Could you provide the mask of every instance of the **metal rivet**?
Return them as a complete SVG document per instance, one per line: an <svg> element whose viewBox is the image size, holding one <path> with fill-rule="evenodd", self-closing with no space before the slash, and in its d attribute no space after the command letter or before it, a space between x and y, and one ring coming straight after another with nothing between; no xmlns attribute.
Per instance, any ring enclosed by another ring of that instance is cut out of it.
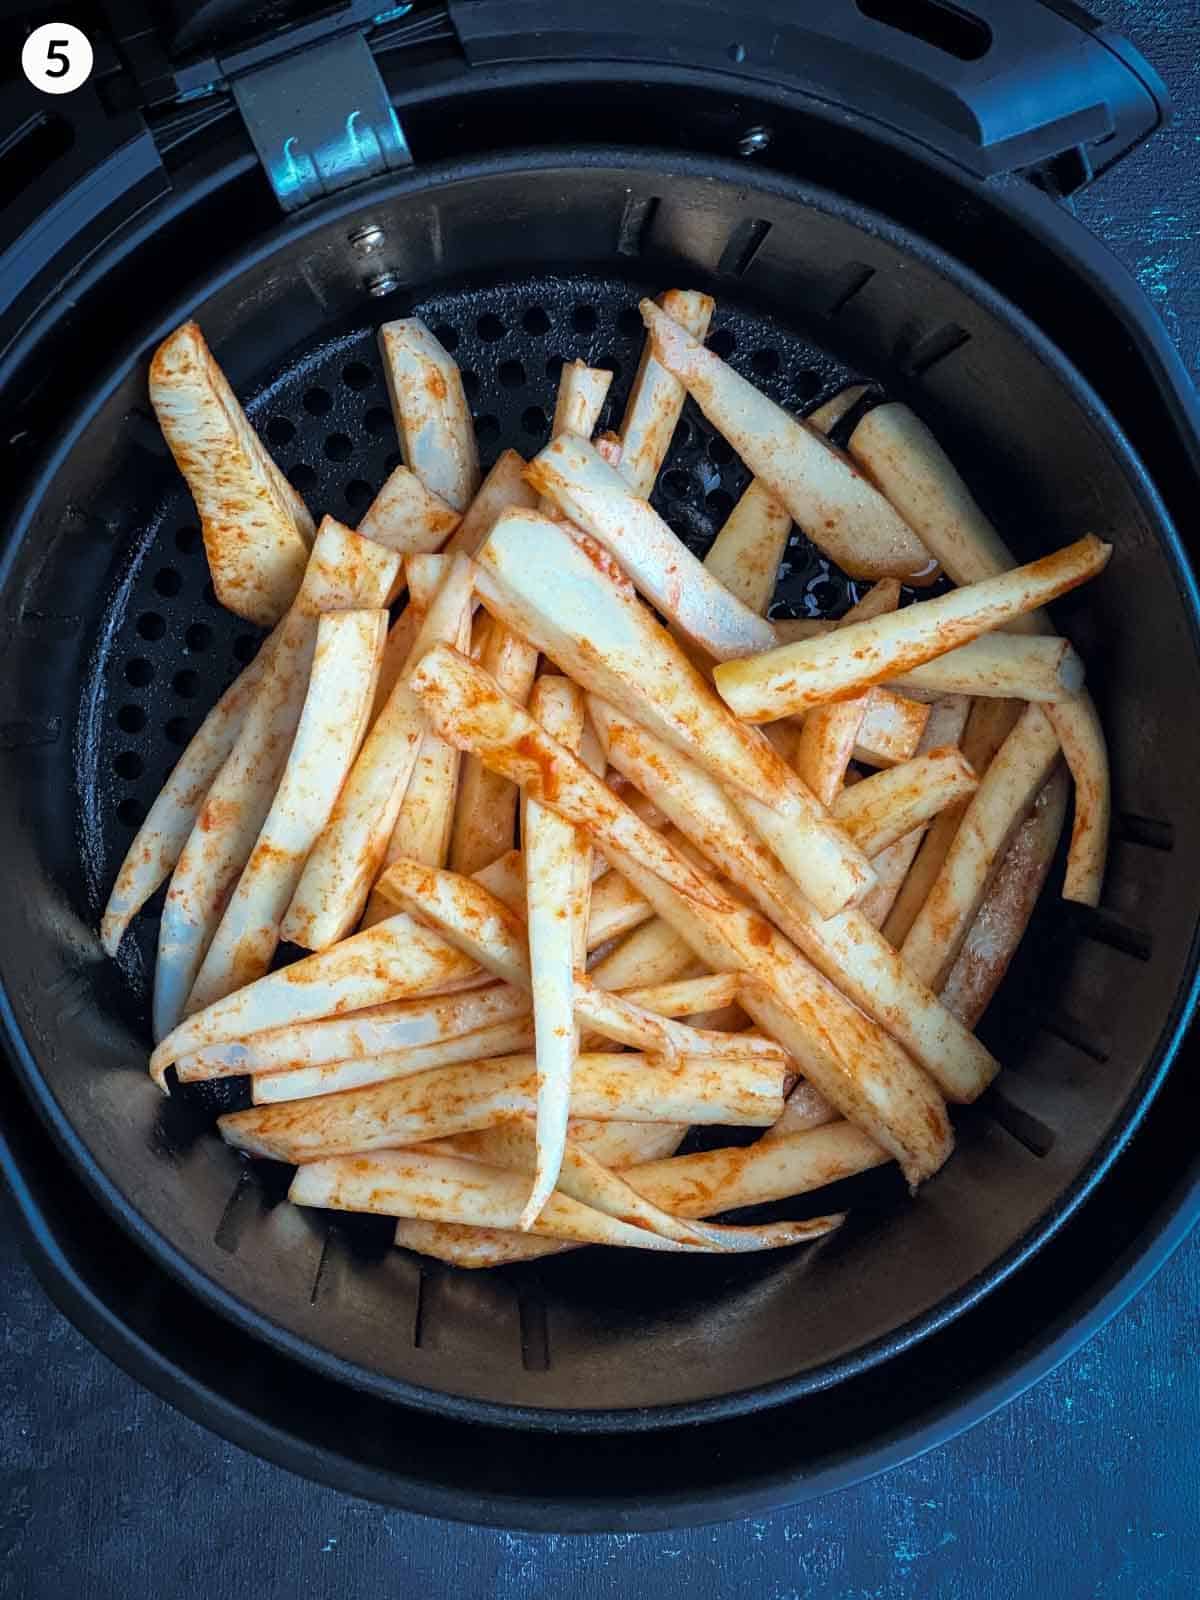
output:
<svg viewBox="0 0 1200 1600"><path fill-rule="evenodd" d="M384 297L400 287L400 277L394 272L383 272L367 280L366 285L367 291L372 297L379 298Z"/></svg>
<svg viewBox="0 0 1200 1600"><path fill-rule="evenodd" d="M749 156L766 150L772 142L772 131L767 127L759 125L750 128L739 138L737 148L742 155Z"/></svg>
<svg viewBox="0 0 1200 1600"><path fill-rule="evenodd" d="M353 231L348 237L348 241L358 254L365 256L373 253L383 246L385 235L381 226L372 223L363 226Z"/></svg>

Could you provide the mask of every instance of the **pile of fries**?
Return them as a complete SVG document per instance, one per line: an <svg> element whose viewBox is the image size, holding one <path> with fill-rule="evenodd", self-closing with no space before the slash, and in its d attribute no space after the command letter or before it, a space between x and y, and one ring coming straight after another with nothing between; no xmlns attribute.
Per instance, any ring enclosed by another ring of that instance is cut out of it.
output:
<svg viewBox="0 0 1200 1600"><path fill-rule="evenodd" d="M914 1189L951 1154L949 1105L974 1101L999 1068L973 1031L1021 938L1055 852L1075 781L1065 895L1095 904L1102 884L1109 809L1106 750L1078 657L1040 608L1103 570L1111 548L1090 535L1019 567L928 430L907 407L848 390L798 421L704 347L714 301L676 289L640 306L649 335L619 433L593 438L611 377L578 361L563 369L551 442L531 463L507 449L481 483L472 422L457 367L419 319L388 323L379 336L403 458L354 532L328 516L317 526L254 432L194 324L177 329L153 358L150 396L199 511L213 580L223 604L274 631L202 724L143 823L112 890L101 933L112 954L135 914L168 878L155 973L151 1072L158 1084L248 1076L254 1105L220 1118L222 1137L241 1152L296 1165L292 1202L396 1217L396 1244L466 1266L496 1265L590 1243L713 1253L790 1245L829 1233L840 1216L735 1227L705 1220L738 1207L795 1197L893 1160ZM755 475L702 563L679 542L648 502L688 394ZM766 614L793 523L865 590L840 621L768 621ZM761 1128L757 1141L677 1156L689 1127ZM946 576L955 586L902 606L902 589ZM854 407L859 418L844 452L825 436ZM281 966L284 942L313 953Z"/></svg>

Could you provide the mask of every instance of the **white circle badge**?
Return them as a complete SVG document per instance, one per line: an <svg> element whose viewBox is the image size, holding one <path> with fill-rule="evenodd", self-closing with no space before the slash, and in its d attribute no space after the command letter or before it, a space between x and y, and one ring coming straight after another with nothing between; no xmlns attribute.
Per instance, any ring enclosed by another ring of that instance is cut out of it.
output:
<svg viewBox="0 0 1200 1600"><path fill-rule="evenodd" d="M94 58L92 46L87 36L78 28L68 23L47 23L36 28L26 40L22 50L21 63L25 76L34 87L46 93L58 95L73 92L83 85L91 74Z"/></svg>

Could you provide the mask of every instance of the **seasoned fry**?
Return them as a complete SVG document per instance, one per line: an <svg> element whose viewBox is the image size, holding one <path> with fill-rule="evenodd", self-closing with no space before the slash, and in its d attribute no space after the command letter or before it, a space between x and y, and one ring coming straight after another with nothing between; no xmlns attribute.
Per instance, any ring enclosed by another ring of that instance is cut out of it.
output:
<svg viewBox="0 0 1200 1600"><path fill-rule="evenodd" d="M1049 635L1032 636L992 632L892 679L889 686L906 694L916 692L938 696L949 693L1015 698L1041 702L1063 701L1080 693L1084 678L1082 661L1067 640Z"/></svg>
<svg viewBox="0 0 1200 1600"><path fill-rule="evenodd" d="M874 857L952 804L973 793L979 780L957 747L950 746L937 749L866 779L839 794L833 804L833 814L868 857Z"/></svg>
<svg viewBox="0 0 1200 1600"><path fill-rule="evenodd" d="M221 604L259 626L272 627L284 615L300 588L314 536L314 523L303 502L262 445L194 321L174 331L156 350L149 371L149 394L164 437L196 503L214 589Z"/></svg>
<svg viewBox="0 0 1200 1600"><path fill-rule="evenodd" d="M752 834L722 789L692 764L676 758L668 762L653 737L613 709L594 699L589 708L613 764L650 792L675 823L728 880L749 893L763 912L831 982L897 1039L953 1100L973 1100L992 1079L998 1066L986 1050L944 1009L926 986L918 982L882 936L854 909L824 920L795 895L778 864ZM676 920L673 924L686 939L689 931ZM730 963L715 959L709 964L724 968ZM645 893L641 875L634 882Z"/></svg>
<svg viewBox="0 0 1200 1600"><path fill-rule="evenodd" d="M788 1135L827 1125L839 1120L837 1112L821 1094L810 1085L801 1080L794 1088L786 1100L783 1112L777 1122L761 1136L765 1140L773 1141Z"/></svg>
<svg viewBox="0 0 1200 1600"><path fill-rule="evenodd" d="M1028 705L986 772L969 805L940 870L902 945L901 953L906 964L935 990L942 986L983 899L993 871L1049 775L1058 751L1058 739L1042 708L1032 704Z"/></svg>
<svg viewBox="0 0 1200 1600"><path fill-rule="evenodd" d="M897 765L912 758L922 741L929 716L928 706L878 686L865 692L866 707L854 748L854 759L865 765L878 768ZM811 715L815 715L825 708L819 707Z"/></svg>
<svg viewBox="0 0 1200 1600"><path fill-rule="evenodd" d="M457 529L445 547L445 554L462 554L473 558L490 533L499 515L507 509L533 509L537 504L537 496L524 479L527 462L516 450L504 449L480 486Z"/></svg>
<svg viewBox="0 0 1200 1600"><path fill-rule="evenodd" d="M621 425L621 473L636 494L648 500L668 450L686 398L684 386L655 359L651 340L647 337ZM667 290L658 301L665 313L699 340L705 339L716 303L708 296L697 291Z"/></svg>
<svg viewBox="0 0 1200 1600"><path fill-rule="evenodd" d="M556 524L541 524L550 531L539 545L539 561L531 564L527 555L527 514L510 514L499 521L480 555L477 587L488 609L544 650L581 685L627 711L663 739L697 761L722 782L733 785L753 810L753 820L799 887L823 914L831 915L872 885L872 870L765 739L732 717L665 628L656 623L595 547L587 552Z"/></svg>
<svg viewBox="0 0 1200 1600"><path fill-rule="evenodd" d="M211 786L171 878L160 925L153 1003L154 1037L162 1038L178 1021L221 914L266 819L301 715L316 643L318 616L322 611L378 608L393 585L400 557L326 517L314 544L299 594L280 629L278 641L229 755Z"/></svg>
<svg viewBox="0 0 1200 1600"><path fill-rule="evenodd" d="M755 722L793 713L891 679L1073 589L1103 570L1113 549L1090 534L1059 551L1022 567L899 611L855 624L819 638L782 646L759 657L720 663L714 671L714 683L734 712Z"/></svg>
<svg viewBox="0 0 1200 1600"><path fill-rule="evenodd" d="M311 675L295 737L274 799L257 840L202 963L186 1007L192 1012L266 974L277 949L281 922L311 848L324 827L365 732L387 628L386 610L331 612L320 617Z"/></svg>
<svg viewBox="0 0 1200 1600"><path fill-rule="evenodd" d="M775 1042L750 1033L728 1033L671 1021L636 1002L631 993L623 995L599 988L585 977L580 977L574 1001L575 1015L608 1039L667 1058L682 1056L707 1056L736 1060L748 1055L775 1060L785 1072L788 1066L786 1054Z"/></svg>
<svg viewBox="0 0 1200 1600"><path fill-rule="evenodd" d="M651 337L655 358L682 382L708 418L814 542L853 578L899 577L909 582L931 582L937 565L896 510L816 428L794 418L730 368L651 301L643 299L640 308Z"/></svg>
<svg viewBox="0 0 1200 1600"><path fill-rule="evenodd" d="M101 925L101 942L106 954L115 956L127 926L171 872L186 844L209 788L231 751L279 645L279 628L260 647L253 661L237 677L206 717L181 755L163 789L156 798L126 854L105 908Z"/></svg>
<svg viewBox="0 0 1200 1600"><path fill-rule="evenodd" d="M177 1058L206 1046L237 1040L254 1033L387 1003L398 999L443 991L448 982L473 976L478 967L470 958L401 913L374 927L263 978L186 1019L160 1042L150 1058L151 1074L162 1087L164 1070Z"/></svg>
<svg viewBox="0 0 1200 1600"><path fill-rule="evenodd" d="M904 880L882 925L885 936L894 947L900 948L919 910L926 900L961 823L965 805L949 807L929 827L908 875ZM963 755L980 779L1020 716L1021 704L1014 701L980 699L973 703L960 740Z"/></svg>
<svg viewBox="0 0 1200 1600"><path fill-rule="evenodd" d="M1005 974L1027 926L1052 863L1064 823L1068 798L1066 769L1057 765L1040 793L1028 818L1021 824L994 877L942 989L942 1002L970 1028L977 1025Z"/></svg>
<svg viewBox="0 0 1200 1600"><path fill-rule="evenodd" d="M853 384L837 393L810 412L804 419L809 426L827 434L854 408L868 391L869 385L863 384Z"/></svg>
<svg viewBox="0 0 1200 1600"><path fill-rule="evenodd" d="M405 555L438 551L462 522L461 513L426 487L419 477L407 467L401 466L393 470L360 520L357 532Z"/></svg>
<svg viewBox="0 0 1200 1600"><path fill-rule="evenodd" d="M385 862L404 856L432 866L444 866L449 854L461 762L460 753L428 730L422 737L414 767L385 852Z"/></svg>
<svg viewBox="0 0 1200 1600"><path fill-rule="evenodd" d="M722 526L704 559L704 565L725 588L751 610L761 615L765 614L775 590L779 565L787 545L792 526L790 514L756 478L748 486Z"/></svg>
<svg viewBox="0 0 1200 1600"><path fill-rule="evenodd" d="M689 944L668 924L655 916L620 940L612 950L604 955L591 967L588 975L594 984L609 990L627 990L635 986L652 986L673 981L697 972L702 967Z"/></svg>
<svg viewBox="0 0 1200 1600"><path fill-rule="evenodd" d="M409 680L435 728L450 741L479 754L489 766L521 784L527 794L558 813L598 842L603 835L621 840L686 895L710 901L711 895L695 872L572 754L548 736L527 712L505 697L486 674L455 650L440 644L425 655Z"/></svg>
<svg viewBox="0 0 1200 1600"><path fill-rule="evenodd" d="M565 1151L574 1067L581 1040L575 1020L575 967L584 961L588 919L590 850L569 822L527 794L522 801L521 832L525 869L529 967L534 1014L537 1069L536 1152L531 1191L518 1225L529 1232L556 1186ZM542 676L530 695L530 713L562 750L577 755L584 734L585 710L583 691L563 677Z"/></svg>
<svg viewBox="0 0 1200 1600"><path fill-rule="evenodd" d="M339 795L329 821L310 854L283 923L283 936L310 949L327 949L356 925L381 865L428 727L426 720L406 681L407 663L376 720ZM418 632L408 661L417 661L434 642L458 637L470 610L471 565L460 556L454 560Z"/></svg>
<svg viewBox="0 0 1200 1600"><path fill-rule="evenodd" d="M251 1154L298 1162L400 1146L493 1125L515 1114L533 1115L536 1105L537 1079L535 1057L519 1055L452 1066L358 1090L227 1114L218 1123L226 1142ZM769 1126L782 1112L782 1073L776 1063L745 1058L734 1061L686 1057L670 1063L632 1054L580 1054L571 1089L572 1114L600 1120L661 1121Z"/></svg>
<svg viewBox="0 0 1200 1600"><path fill-rule="evenodd" d="M643 594L688 637L715 659L723 660L769 648L776 638L770 625L728 590L678 539L646 501L637 496L617 471L610 467L587 440L561 433L543 449L526 470L526 479L580 528L600 542L620 564Z"/></svg>
<svg viewBox="0 0 1200 1600"><path fill-rule="evenodd" d="M681 979L625 990L624 998L660 1015L668 1017L694 1016L726 1008L736 999L738 984L736 973L719 973L704 976ZM597 981L592 977L589 981L594 987Z"/></svg>
<svg viewBox="0 0 1200 1600"><path fill-rule="evenodd" d="M480 477L475 433L457 365L419 318L409 318L382 325L378 336L396 428L405 463L428 489L460 513L466 511L479 487Z"/></svg>
<svg viewBox="0 0 1200 1600"><path fill-rule="evenodd" d="M592 438L612 380L612 373L605 369L590 368L581 360L564 364L560 377L551 429L551 438L565 433L587 440ZM540 508L544 511L549 508L543 503Z"/></svg>
<svg viewBox="0 0 1200 1600"><path fill-rule="evenodd" d="M488 770L476 755L463 755L449 861L455 871L468 875L494 861L513 846L518 790L511 781ZM501 690L519 705L527 704L537 667L538 651L486 613L480 613L476 621L477 652L473 651L481 668L495 679Z"/></svg>
<svg viewBox="0 0 1200 1600"><path fill-rule="evenodd" d="M471 879L402 858L391 864L380 879L379 890L385 900L432 925L451 943L497 977L528 992L531 987L530 957L525 919L489 892L477 879Z"/></svg>
<svg viewBox="0 0 1200 1600"><path fill-rule="evenodd" d="M379 1006L368 1011L289 1025L201 1048L176 1060L176 1071L181 1082L241 1075L261 1075L372 1057L440 1043L531 1015L528 995L508 985L495 984L490 987L456 995Z"/></svg>
<svg viewBox="0 0 1200 1600"><path fill-rule="evenodd" d="M597 948L605 942L642 925L653 916L653 911L641 895L618 874L608 871L594 886L592 890L587 942L589 951Z"/></svg>
<svg viewBox="0 0 1200 1600"><path fill-rule="evenodd" d="M871 413L856 427L850 447L891 499L923 533L955 583L971 583L1014 568L1016 561L927 427L907 407L892 403ZM1064 750L1076 788L1075 811L1063 895L1068 899L1096 906L1102 886L1110 822L1110 775L1103 733L1089 697L1081 695L1055 704L1048 713ZM1052 631L1048 618L1035 613L1018 624L1021 631Z"/></svg>

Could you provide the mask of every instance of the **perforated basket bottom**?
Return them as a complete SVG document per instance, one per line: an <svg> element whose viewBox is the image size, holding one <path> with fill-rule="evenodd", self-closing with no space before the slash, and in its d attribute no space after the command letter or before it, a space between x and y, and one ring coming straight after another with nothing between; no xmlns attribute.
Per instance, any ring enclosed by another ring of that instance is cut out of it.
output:
<svg viewBox="0 0 1200 1600"><path fill-rule="evenodd" d="M78 760L84 853L97 909L136 830L182 749L227 683L254 655L262 635L216 603L191 499L181 479L148 526L128 532L135 549L127 579L113 599L89 695L96 697ZM532 276L497 287L434 294L410 303L460 364L485 470L508 445L530 457L547 442L561 365L578 357L614 373L599 428L619 425L645 336L636 302L665 285L599 276ZM373 322L365 319L315 348L292 352L284 370L268 374L246 404L249 415L314 515L329 513L354 526L400 457L375 337L377 322L397 313L384 305ZM722 298L708 343L789 410L803 414L859 376L827 352L754 311ZM702 556L750 478L739 459L689 400L653 497L654 506L691 549ZM860 591L795 531L780 571L772 615L840 615ZM142 1023L162 894L139 915L120 955ZM146 414L143 443L163 455L167 451L152 417ZM234 1091L224 1087L217 1096L223 1105Z"/></svg>

